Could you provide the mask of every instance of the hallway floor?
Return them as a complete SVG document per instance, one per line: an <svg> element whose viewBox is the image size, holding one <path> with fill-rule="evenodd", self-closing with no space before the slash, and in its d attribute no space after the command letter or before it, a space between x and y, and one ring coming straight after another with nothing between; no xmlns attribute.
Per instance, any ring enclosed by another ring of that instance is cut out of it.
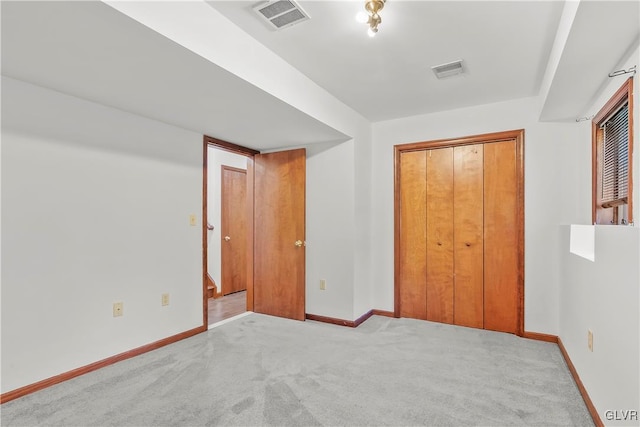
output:
<svg viewBox="0 0 640 427"><path fill-rule="evenodd" d="M218 322L246 312L246 291L242 291L234 293L216 299L210 298L208 301L208 321L209 325L213 324Z"/></svg>

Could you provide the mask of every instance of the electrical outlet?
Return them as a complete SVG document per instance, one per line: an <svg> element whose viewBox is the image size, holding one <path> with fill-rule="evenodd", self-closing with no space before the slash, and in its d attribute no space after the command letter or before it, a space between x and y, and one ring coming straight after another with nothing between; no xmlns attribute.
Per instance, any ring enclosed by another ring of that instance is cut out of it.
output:
<svg viewBox="0 0 640 427"><path fill-rule="evenodd" d="M320 290L326 290L326 280L322 279L320 281Z"/></svg>
<svg viewBox="0 0 640 427"><path fill-rule="evenodd" d="M123 303L121 302L117 302L113 304L113 317L116 317L123 316Z"/></svg>
<svg viewBox="0 0 640 427"><path fill-rule="evenodd" d="M162 306L168 306L169 304L169 295L168 293L164 293L163 295L162 293Z"/></svg>
<svg viewBox="0 0 640 427"><path fill-rule="evenodd" d="M195 214L191 214L189 217L189 220L190 226L196 226L197 224L197 218Z"/></svg>
<svg viewBox="0 0 640 427"><path fill-rule="evenodd" d="M588 330L588 347L591 352L593 352L593 332L590 330Z"/></svg>

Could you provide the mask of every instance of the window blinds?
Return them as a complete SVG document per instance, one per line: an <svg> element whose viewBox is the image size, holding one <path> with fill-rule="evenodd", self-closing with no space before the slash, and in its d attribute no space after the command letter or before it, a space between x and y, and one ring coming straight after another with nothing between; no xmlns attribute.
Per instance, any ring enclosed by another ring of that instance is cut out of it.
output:
<svg viewBox="0 0 640 427"><path fill-rule="evenodd" d="M608 203L625 199L628 195L628 173L629 169L628 158L629 151L628 146L629 137L628 130L628 103L626 103L602 125L604 133L602 174L602 203Z"/></svg>

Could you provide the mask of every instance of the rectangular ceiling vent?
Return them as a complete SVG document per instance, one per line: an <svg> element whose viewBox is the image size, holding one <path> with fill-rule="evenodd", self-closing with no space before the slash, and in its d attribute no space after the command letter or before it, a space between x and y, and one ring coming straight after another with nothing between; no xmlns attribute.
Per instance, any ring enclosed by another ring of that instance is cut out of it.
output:
<svg viewBox="0 0 640 427"><path fill-rule="evenodd" d="M309 15L296 3L292 0L277 0L259 4L253 8L259 16L268 23L271 28L278 30L289 27L309 19Z"/></svg>
<svg viewBox="0 0 640 427"><path fill-rule="evenodd" d="M464 71L462 63L462 60L455 61L431 67L431 68L438 79L450 77L458 74L462 74Z"/></svg>

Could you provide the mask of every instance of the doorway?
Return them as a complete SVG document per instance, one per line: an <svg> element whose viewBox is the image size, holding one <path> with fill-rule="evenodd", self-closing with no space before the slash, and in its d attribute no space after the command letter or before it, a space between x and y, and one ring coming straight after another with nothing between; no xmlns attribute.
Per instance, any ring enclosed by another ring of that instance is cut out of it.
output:
<svg viewBox="0 0 640 427"><path fill-rule="evenodd" d="M203 228L203 324L207 326L215 322L249 311L299 320L305 320L305 212L306 151L301 149L264 153L206 136L203 146ZM227 188L226 202L222 194L226 186Z"/></svg>
<svg viewBox="0 0 640 427"><path fill-rule="evenodd" d="M247 195L247 170L248 156L227 150L208 144L207 151L207 256L208 293L207 297L208 324L210 325L244 313L248 310L247 299L247 247L249 239L247 233L248 220Z"/></svg>
<svg viewBox="0 0 640 427"><path fill-rule="evenodd" d="M524 191L523 156L524 130L517 130L462 138L401 145L395 146L395 314L399 317L407 317L523 335L524 329L523 307L524 283Z"/></svg>

